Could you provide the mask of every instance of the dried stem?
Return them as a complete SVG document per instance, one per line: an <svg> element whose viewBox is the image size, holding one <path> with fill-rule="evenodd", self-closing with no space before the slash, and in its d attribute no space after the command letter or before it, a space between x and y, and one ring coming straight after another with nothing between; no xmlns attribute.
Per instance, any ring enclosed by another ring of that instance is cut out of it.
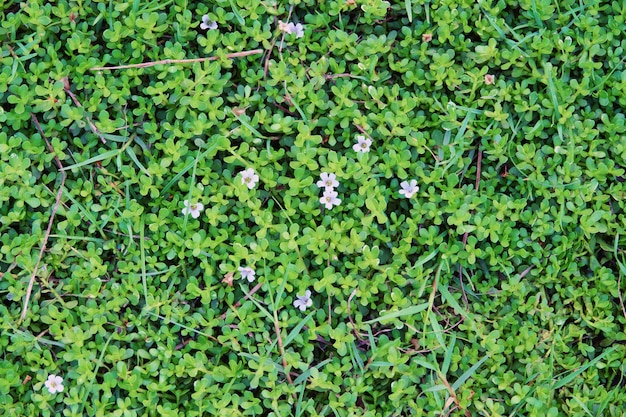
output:
<svg viewBox="0 0 626 417"><path fill-rule="evenodd" d="M263 78L266 79L269 68L269 61L277 38L274 38L270 46L270 49L267 51L264 66L264 74Z"/></svg>
<svg viewBox="0 0 626 417"><path fill-rule="evenodd" d="M238 308L242 303L242 301L250 298L262 287L262 283L257 283L257 285L251 289L249 293L247 294L240 300L235 303L234 308Z"/></svg>
<svg viewBox="0 0 626 417"><path fill-rule="evenodd" d="M63 81L64 81L64 90L71 98L77 107L83 107L80 102L73 93L70 88L69 81L66 76ZM85 116L88 123L93 133L99 137L103 144L106 144L106 140L100 133L96 126L88 116Z"/></svg>
<svg viewBox="0 0 626 417"><path fill-rule="evenodd" d="M444 385L450 396L446 401L444 411L450 409L446 415L450 415L453 410L461 410L466 417L472 417L469 411L462 408L459 400L454 390L447 380L443 374L439 374L439 377L443 385ZM453 403L456 406L451 409L450 407Z"/></svg>
<svg viewBox="0 0 626 417"><path fill-rule="evenodd" d="M240 300L235 303L232 308L235 309L241 306L243 300L249 299L250 298L262 287L262 283L258 283L256 286L251 289L249 293L248 293ZM225 313L219 318L223 320L226 318L227 313Z"/></svg>
<svg viewBox="0 0 626 417"><path fill-rule="evenodd" d="M349 320L352 325L354 334L356 335L359 340L363 340L363 338L361 337L351 316L351 302L357 292L357 291L356 287L351 294L348 299L348 306L347 311Z"/></svg>
<svg viewBox="0 0 626 417"><path fill-rule="evenodd" d="M183 64L199 62L212 61L219 59L219 56L213 56L213 57L186 59L170 59L134 64L104 67L96 67L90 68L91 71L112 70L135 68L144 68L159 65ZM226 58L236 58L263 53L263 49L254 49L256 50L245 51L228 54L225 55Z"/></svg>
<svg viewBox="0 0 626 417"><path fill-rule="evenodd" d="M56 212L60 204L66 178L66 174L62 164L44 133L35 115L31 113L31 117L37 129L45 141L48 149L54 156L55 161L62 178L56 197L56 200L49 221L35 266L30 278L20 319L20 322L25 319L28 309L29 300L31 296L34 283L44 251L45 251L48 239L50 235Z"/></svg>
<svg viewBox="0 0 626 417"><path fill-rule="evenodd" d="M286 362L284 349L277 313L274 309L273 316L274 314L274 324L275 332L277 336L277 340L280 354L281 355L282 363L285 375L289 384L294 385L289 372L287 368L287 362Z"/></svg>

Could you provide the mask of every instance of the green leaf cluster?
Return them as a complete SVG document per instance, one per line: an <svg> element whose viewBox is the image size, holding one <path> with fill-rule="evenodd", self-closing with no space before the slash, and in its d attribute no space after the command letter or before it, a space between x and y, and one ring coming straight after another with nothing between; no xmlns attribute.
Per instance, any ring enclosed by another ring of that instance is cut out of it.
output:
<svg viewBox="0 0 626 417"><path fill-rule="evenodd" d="M625 49L626 9L619 1L472 1L293 0L137 1L72 0L9 2L0 7L0 403L10 415L317 416L381 416L480 415L496 416L621 415L624 408L626 257L626 88ZM328 210L321 203L317 182L322 172L336 174L341 204ZM52 395L43 385L49 374L63 376L65 391ZM261 180L252 190L243 185L240 172L252 167ZM402 181L418 180L419 191L407 200L400 193ZM292 303L308 289L314 304L304 313ZM281 32L279 21L303 24L304 36ZM368 154L352 150L358 134L373 140ZM185 201L204 204L200 217L183 214ZM256 282L241 279L239 267L254 268ZM202 15L217 23L218 29L201 30Z"/></svg>

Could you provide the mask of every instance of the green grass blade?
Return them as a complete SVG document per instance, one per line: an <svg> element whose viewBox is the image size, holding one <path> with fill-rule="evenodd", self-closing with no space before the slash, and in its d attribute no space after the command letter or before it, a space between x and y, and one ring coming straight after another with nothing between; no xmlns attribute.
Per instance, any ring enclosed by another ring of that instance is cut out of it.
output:
<svg viewBox="0 0 626 417"><path fill-rule="evenodd" d="M412 10L412 4L411 0L405 0L405 6L409 22L410 23L412 23L413 19Z"/></svg>
<svg viewBox="0 0 626 417"><path fill-rule="evenodd" d="M192 173L189 186L189 191L187 192L187 196L186 200L192 203L193 199L193 191L196 186L195 180L198 162L200 158L199 149L196 153L196 157L192 166ZM184 217L183 222L183 230L186 230L188 219L190 214L188 210Z"/></svg>
<svg viewBox="0 0 626 417"><path fill-rule="evenodd" d="M103 239L107 239L102 227L97 221L90 211L89 211L84 207L64 188L63 195L68 198L71 202L77 206L85 218L92 224L96 226L99 232Z"/></svg>
<svg viewBox="0 0 626 417"><path fill-rule="evenodd" d="M427 309L430 303L423 303L421 304L405 308L401 310L389 313L377 318L363 322L365 324L369 324L406 316L414 315L419 313Z"/></svg>
<svg viewBox="0 0 626 417"><path fill-rule="evenodd" d="M230 5L233 12L233 13L237 19L238 23L242 26L245 26L245 21L244 19L239 12L232 0L229 0Z"/></svg>
<svg viewBox="0 0 626 417"><path fill-rule="evenodd" d="M74 240L92 242L103 244L105 241L105 239L80 236L74 236L58 234L50 234L49 237L52 238L61 238L69 240Z"/></svg>
<svg viewBox="0 0 626 417"><path fill-rule="evenodd" d="M311 373L311 369L318 369L318 370L333 360L330 358L319 363L313 367L308 369L299 376L294 381L294 385L298 385L302 383L307 380Z"/></svg>
<svg viewBox="0 0 626 417"><path fill-rule="evenodd" d="M96 162L105 160L114 157L119 154L120 150L114 149L102 153L102 154L98 155L76 164L64 167L60 170L66 171L92 164Z"/></svg>
<svg viewBox="0 0 626 417"><path fill-rule="evenodd" d="M447 374L452 360L452 356L454 352L454 348L456 340L456 336L452 333L449 344L446 349L443 362L441 367L441 371L443 374Z"/></svg>
<svg viewBox="0 0 626 417"><path fill-rule="evenodd" d="M491 355L488 354L485 356L465 372L452 384L453 391L457 391L474 373Z"/></svg>
<svg viewBox="0 0 626 417"><path fill-rule="evenodd" d="M303 121L307 124L309 124L309 120L305 113L297 103L294 98L293 96L290 96L291 103L296 109L300 115Z"/></svg>
<svg viewBox="0 0 626 417"><path fill-rule="evenodd" d="M273 365L280 373L284 373L284 370L281 364L275 362L268 358L264 358L264 362L261 362L262 358L260 356L256 355L257 356L243 352L239 352L238 355L255 361L259 363L260 364L269 363Z"/></svg>
<svg viewBox="0 0 626 417"><path fill-rule="evenodd" d="M470 314L461 307L456 300L449 292L446 285L439 285L438 289L444 300L454 309L457 314L461 316L466 320L472 320Z"/></svg>
<svg viewBox="0 0 626 417"><path fill-rule="evenodd" d="M140 218L140 246L141 268L141 275L145 302L148 306L148 298L147 279L146 269L145 246L145 242L144 235L145 231L144 222L144 218L142 215Z"/></svg>
<svg viewBox="0 0 626 417"><path fill-rule="evenodd" d="M228 147L228 140L225 138L217 138L209 143L205 151L196 159L198 160L205 158L206 156L210 156L211 153L215 154L220 146L224 147ZM173 185L177 183L180 178L193 168L196 163L195 159L194 161L188 164L184 167L182 171L177 174L166 184L161 192L161 196L168 191Z"/></svg>
<svg viewBox="0 0 626 417"><path fill-rule="evenodd" d="M304 393L306 390L306 385L302 384L300 388L300 392L298 398L298 400L296 404L295 417L300 417L303 411L302 410L302 402L304 397ZM309 401L306 402L308 403L313 401L310 398Z"/></svg>
<svg viewBox="0 0 626 417"><path fill-rule="evenodd" d="M424 264L432 259L438 254L439 250L440 249L436 249L434 250L422 259L421 259L414 264L413 267L413 268L417 268L423 266Z"/></svg>
<svg viewBox="0 0 626 417"><path fill-rule="evenodd" d="M435 372L439 372L439 371L438 367L424 360L416 358L412 358L411 362L419 365L425 368Z"/></svg>
<svg viewBox="0 0 626 417"><path fill-rule="evenodd" d="M151 177L151 176L145 167L141 164L132 148L127 146L126 151L127 153L131 159L140 170L149 177Z"/></svg>
<svg viewBox="0 0 626 417"><path fill-rule="evenodd" d="M314 311L310 313L302 320L296 325L285 339L283 343L284 348L286 348L300 332L306 323L312 318L315 313Z"/></svg>
<svg viewBox="0 0 626 417"><path fill-rule="evenodd" d="M116 142L123 143L127 142L129 138L126 136L109 134L105 133L100 133L100 136L105 139L108 140Z"/></svg>
<svg viewBox="0 0 626 417"><path fill-rule="evenodd" d="M236 114L233 111L232 113L239 122L260 138L267 138L257 130L241 117Z"/></svg>
<svg viewBox="0 0 626 417"><path fill-rule="evenodd" d="M278 304L282 298L287 280L287 276L290 270L293 266L290 264L288 264L285 269L285 273L284 273L280 284L278 289L276 293L276 297L273 301L273 311L277 311L281 308Z"/></svg>
<svg viewBox="0 0 626 417"><path fill-rule="evenodd" d="M583 365L574 371L569 373L566 377L562 378L559 382L555 383L552 388L555 390L557 390L568 384L572 381L583 372L594 365L608 355L616 350L619 347L615 346L609 349L608 349L594 359Z"/></svg>
<svg viewBox="0 0 626 417"><path fill-rule="evenodd" d="M394 365L394 364L390 362L380 361L375 361L371 362L369 367L371 368L382 367L393 367Z"/></svg>
<svg viewBox="0 0 626 417"><path fill-rule="evenodd" d="M83 395L81 406L81 410L79 415L83 415L83 413L89 394L91 391L94 381L96 381L96 376L100 367L101 367L103 362L103 358L106 352L108 345L112 339L115 333L112 333L107 339L104 345L97 361L94 369L93 376L90 380L89 386L88 386Z"/></svg>
<svg viewBox="0 0 626 417"><path fill-rule="evenodd" d="M144 309L142 313L144 313L160 319L166 322L166 324L172 324L196 334L204 336L210 339L216 340L215 337L207 333L202 332L196 329L190 327L178 322L172 320L160 315Z"/></svg>
<svg viewBox="0 0 626 417"><path fill-rule="evenodd" d="M447 391L447 387L444 385L440 384L427 388L422 391L425 392L430 392Z"/></svg>
<svg viewBox="0 0 626 417"><path fill-rule="evenodd" d="M377 348L375 339L372 332L370 328L367 329L369 344L370 342L370 349L374 357L376 354Z"/></svg>
<svg viewBox="0 0 626 417"><path fill-rule="evenodd" d="M431 327L432 327L432 331L436 338L440 346L445 347L445 341L443 336L444 334L444 330L441 326L438 321L437 315L430 308L426 315L428 319L424 323L430 323Z"/></svg>
<svg viewBox="0 0 626 417"><path fill-rule="evenodd" d="M589 417L594 417L594 416L589 410L586 406L580 399L575 396L570 397L579 404L577 405L580 407L581 407ZM596 414L599 415L601 414Z"/></svg>
<svg viewBox="0 0 626 417"><path fill-rule="evenodd" d="M352 343L348 344L350 355L354 366L356 363L356 365L355 369L357 366L359 370L362 375L365 371L364 367L364 363L360 355L357 347L355 343L351 342Z"/></svg>
<svg viewBox="0 0 626 417"><path fill-rule="evenodd" d="M556 118L552 120L557 120L562 116L560 116L558 99L555 84L552 75L552 70L553 66L549 63L544 63L544 70L547 78L548 84L548 88L554 109L554 113Z"/></svg>
<svg viewBox="0 0 626 417"><path fill-rule="evenodd" d="M273 315L256 300L251 296L250 295L248 291L244 288L243 283L240 287L243 293L246 295L247 299L251 300L259 309L265 315L266 315L273 323L274 319Z"/></svg>

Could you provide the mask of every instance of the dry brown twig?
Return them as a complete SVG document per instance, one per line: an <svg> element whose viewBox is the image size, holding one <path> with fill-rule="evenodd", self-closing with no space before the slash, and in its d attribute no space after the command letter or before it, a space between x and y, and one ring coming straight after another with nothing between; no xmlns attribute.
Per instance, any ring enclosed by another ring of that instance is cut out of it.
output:
<svg viewBox="0 0 626 417"><path fill-rule="evenodd" d="M286 376L287 380L290 385L293 385L293 381L287 368L287 363L285 357L285 353L281 333L277 313L274 309L273 313L274 319L274 324L275 332L277 336L277 341L282 361L283 369Z"/></svg>
<svg viewBox="0 0 626 417"><path fill-rule="evenodd" d="M25 318L27 313L29 300L31 296L34 283L44 251L45 251L48 239L50 235L56 212L60 204L66 178L66 174L62 164L44 133L35 115L31 113L31 117L37 129L45 141L48 149L54 156L55 161L62 178L56 197L55 205L53 207L52 211L36 263L30 278L25 298L22 312L20 318L21 323Z"/></svg>
<svg viewBox="0 0 626 417"><path fill-rule="evenodd" d="M262 284L263 283L259 283L249 291L242 299L238 301L231 307L233 310L241 306L242 302L243 301L250 298L261 288ZM226 318L227 312L224 312L220 317L221 320L224 320ZM227 285L229 285L226 281L221 281L227 283Z"/></svg>
<svg viewBox="0 0 626 417"><path fill-rule="evenodd" d="M69 80L67 77L63 77L64 91L69 95L77 107L84 108L80 102L76 97L71 90ZM96 126L88 116L85 116L89 126L93 133L99 137L103 144L106 144L106 140L100 133Z"/></svg>
<svg viewBox="0 0 626 417"><path fill-rule="evenodd" d="M363 340L363 339L357 330L356 324L354 322L351 316L351 302L354 297L356 294L358 289L355 288L351 294L348 299L348 303L347 310L349 320L352 325L353 331L356 336L359 340Z"/></svg>
<svg viewBox="0 0 626 417"><path fill-rule="evenodd" d="M274 311L273 314L274 327L277 338L278 345L283 365L283 369L285 370L285 374L289 384L293 384L293 382L289 372L287 370L287 363L285 357L284 347L279 324L278 316L276 311ZM241 305L242 301L248 299L262 287L262 283L259 283L254 287L239 301L231 309L236 309ZM220 318L223 320L227 317L225 312Z"/></svg>
<svg viewBox="0 0 626 417"><path fill-rule="evenodd" d="M461 410L466 417L472 417L469 411L461 407L460 402L454 390L450 384L445 377L445 376L440 374L439 377L442 383L445 387L449 394L448 398L446 401L444 411L448 410L446 416L450 415L454 410ZM450 408L453 404L454 404L454 407Z"/></svg>
<svg viewBox="0 0 626 417"><path fill-rule="evenodd" d="M95 67L89 69L92 71L113 70L135 68L145 68L160 65L183 64L199 62L212 61L220 59L220 56L212 56L212 57L184 59L168 59L141 63L116 66L102 67ZM224 55L228 59L241 57L263 53L263 49L256 49L254 50L238 52Z"/></svg>

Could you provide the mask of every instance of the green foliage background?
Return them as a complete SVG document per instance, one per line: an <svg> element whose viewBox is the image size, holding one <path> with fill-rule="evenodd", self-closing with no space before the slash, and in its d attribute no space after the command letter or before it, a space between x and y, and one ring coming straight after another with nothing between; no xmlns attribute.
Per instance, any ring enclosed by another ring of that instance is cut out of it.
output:
<svg viewBox="0 0 626 417"><path fill-rule="evenodd" d="M624 278L626 274L625 93L626 6L621 1L418 1L344 0L279 2L275 0L159 1L1 1L0 54L0 404L10 415L123 416L141 415L406 416L438 415L619 416L626 408ZM322 171L338 175L341 206L323 210L315 183ZM112 70L91 70L95 67L216 56L212 61ZM254 266L261 286L249 300L254 285L238 279L238 266ZM198 220L181 214L184 199L203 202L207 209ZM66 391L52 396L42 385L50 373L63 376ZM237 174L252 166L262 179L255 190L244 188ZM410 200L399 195L399 182L417 178L421 190ZM302 39L278 31L278 20L304 24ZM351 148L357 134L372 136L371 152L357 155ZM295 296L312 289L314 305L304 313L293 307ZM217 31L198 28L204 13L219 24ZM53 212L52 228L40 264L40 250ZM258 49L261 53L230 59L227 54ZM68 174L64 184L55 154ZM21 321L32 276L33 290ZM487 73L496 76L494 85L484 83ZM222 280L235 272L233 287ZM49 152L42 131L55 151Z"/></svg>

